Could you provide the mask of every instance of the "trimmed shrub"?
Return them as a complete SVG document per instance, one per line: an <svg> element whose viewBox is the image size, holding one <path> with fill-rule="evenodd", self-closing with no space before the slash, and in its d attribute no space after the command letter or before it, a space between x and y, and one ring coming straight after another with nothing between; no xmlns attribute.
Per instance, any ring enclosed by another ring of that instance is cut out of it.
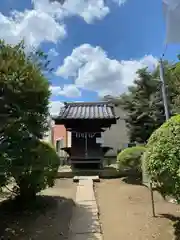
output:
<svg viewBox="0 0 180 240"><path fill-rule="evenodd" d="M152 134L147 144L146 151L143 156L144 165L147 172L150 178L154 183L156 188L160 191L163 196L170 196L176 198L176 200L180 201L180 115L176 115L169 120L165 123L158 129Z"/></svg>
<svg viewBox="0 0 180 240"><path fill-rule="evenodd" d="M118 169L121 170L125 169L130 170L134 170L140 172L141 172L141 157L145 150L145 147L143 146L134 146L136 147L132 147L124 149L123 151L119 153L117 157L117 161Z"/></svg>
<svg viewBox="0 0 180 240"><path fill-rule="evenodd" d="M32 140L28 140L30 141L28 147L29 151L27 155L26 160L20 169L17 168L17 162L15 163L16 165L12 166L10 170L11 171L11 175L15 180L17 186L15 190L18 196L22 199L26 199L28 200L34 198L36 194L47 187L52 187L54 184L56 178L59 165L60 161L59 162L59 157L56 152L54 148L47 143L42 141L36 140L33 145ZM34 148L32 148L33 146L34 144Z"/></svg>

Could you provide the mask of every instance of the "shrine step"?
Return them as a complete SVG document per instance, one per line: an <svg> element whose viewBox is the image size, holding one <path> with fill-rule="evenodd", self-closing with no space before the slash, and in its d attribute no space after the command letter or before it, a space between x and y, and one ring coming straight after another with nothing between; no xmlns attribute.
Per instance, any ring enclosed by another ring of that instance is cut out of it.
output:
<svg viewBox="0 0 180 240"><path fill-rule="evenodd" d="M74 176L73 178L73 182L79 182L79 180L92 180L94 182L100 182L100 179L98 175L94 176Z"/></svg>
<svg viewBox="0 0 180 240"><path fill-rule="evenodd" d="M100 172L100 170L94 169L73 169L74 176L90 176L88 177L95 176L99 176Z"/></svg>

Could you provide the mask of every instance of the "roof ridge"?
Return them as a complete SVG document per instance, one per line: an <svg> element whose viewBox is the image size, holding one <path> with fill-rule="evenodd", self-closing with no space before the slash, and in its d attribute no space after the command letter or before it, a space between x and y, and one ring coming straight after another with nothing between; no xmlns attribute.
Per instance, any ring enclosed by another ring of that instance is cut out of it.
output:
<svg viewBox="0 0 180 240"><path fill-rule="evenodd" d="M112 104L108 101L96 101L94 102L64 102L64 104L65 106L72 105L70 106L75 105L80 105L78 106L85 105L105 105L105 104L109 105Z"/></svg>

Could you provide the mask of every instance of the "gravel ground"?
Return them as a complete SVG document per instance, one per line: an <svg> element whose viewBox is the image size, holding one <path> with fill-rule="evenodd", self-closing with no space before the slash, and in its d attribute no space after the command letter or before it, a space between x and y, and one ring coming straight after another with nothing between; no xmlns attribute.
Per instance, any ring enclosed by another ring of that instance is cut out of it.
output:
<svg viewBox="0 0 180 240"><path fill-rule="evenodd" d="M115 179L111 180L103 180L95 186L96 194L97 199L100 211L100 219L102 226L104 240L165 240L180 240L180 219L179 221L180 213L180 206L164 201L160 195L155 192L154 194L156 213L156 218L152 218L152 213L150 193L146 187L138 185L125 183L122 179Z"/></svg>
<svg viewBox="0 0 180 240"><path fill-rule="evenodd" d="M58 179L54 187L46 190L42 192L42 196L38 196L37 205L33 210L20 211L15 210L11 208L12 201L1 203L0 208L0 239L11 240L62 240L67 239L69 224L71 218L73 205L74 205L74 200L76 189L76 185L72 183L72 179Z"/></svg>

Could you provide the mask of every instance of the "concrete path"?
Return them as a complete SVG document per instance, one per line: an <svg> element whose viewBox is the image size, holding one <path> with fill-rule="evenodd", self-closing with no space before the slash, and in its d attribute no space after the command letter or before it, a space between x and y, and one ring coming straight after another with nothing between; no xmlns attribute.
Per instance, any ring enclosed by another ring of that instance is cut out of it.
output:
<svg viewBox="0 0 180 240"><path fill-rule="evenodd" d="M93 181L89 176L88 179L80 179L77 187L76 198L76 205L74 208L69 235L69 240L102 240L101 229L98 216L98 209L95 197L93 186Z"/></svg>

